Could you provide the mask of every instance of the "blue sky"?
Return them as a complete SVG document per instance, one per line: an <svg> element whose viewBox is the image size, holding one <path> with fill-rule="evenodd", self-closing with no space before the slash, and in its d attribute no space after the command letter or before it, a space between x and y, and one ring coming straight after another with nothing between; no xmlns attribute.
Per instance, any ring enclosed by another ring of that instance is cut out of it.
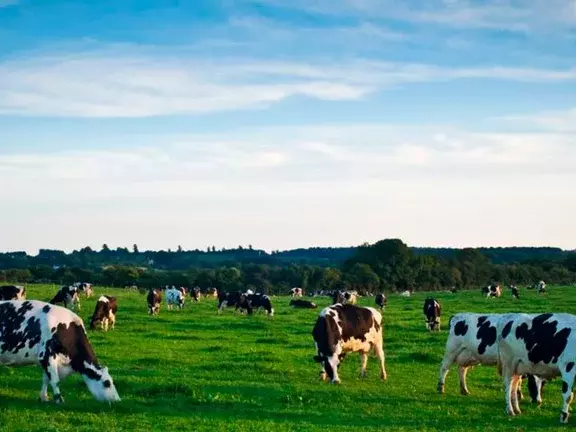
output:
<svg viewBox="0 0 576 432"><path fill-rule="evenodd" d="M576 249L576 234L572 228L576 194L576 0L406 0L320 0L104 1L96 2L0 0L0 182L2 250L36 250L42 247L64 248L139 245L143 248L159 248L252 245L269 249L319 245L352 245L397 236L414 245L441 246L552 245Z"/></svg>

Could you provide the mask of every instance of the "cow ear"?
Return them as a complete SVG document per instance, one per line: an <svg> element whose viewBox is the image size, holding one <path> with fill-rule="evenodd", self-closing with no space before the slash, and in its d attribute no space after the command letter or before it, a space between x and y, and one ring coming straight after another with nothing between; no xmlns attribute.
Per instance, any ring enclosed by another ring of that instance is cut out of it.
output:
<svg viewBox="0 0 576 432"><path fill-rule="evenodd" d="M322 357L321 357L317 355L313 357L314 361L319 363L322 362Z"/></svg>

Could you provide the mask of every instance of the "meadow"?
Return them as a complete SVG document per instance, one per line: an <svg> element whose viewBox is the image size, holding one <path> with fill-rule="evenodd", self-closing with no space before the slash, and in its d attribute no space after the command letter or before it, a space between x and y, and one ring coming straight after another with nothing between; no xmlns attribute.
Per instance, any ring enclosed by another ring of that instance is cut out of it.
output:
<svg viewBox="0 0 576 432"><path fill-rule="evenodd" d="M121 403L111 406L94 401L79 375L72 375L61 384L65 405L45 404L38 401L42 370L35 366L15 368L0 367L0 431L21 431L275 431L363 430L419 431L565 430L558 422L561 403L560 380L555 380L544 388L544 404L539 408L526 400L522 402L523 415L511 419L505 415L502 383L494 367L478 367L469 372L468 383L471 396L460 396L455 367L448 376L445 395L436 394L437 376L445 345L449 317L456 312L576 312L576 289L569 287L550 287L548 296L538 296L534 290L521 290L521 301L514 301L508 291L499 299L485 299L478 291L433 294L442 304L442 332L430 334L425 328L422 310L425 293L405 299L391 293L384 315L384 341L388 381L378 379L378 367L374 357L369 358L367 379L358 378L360 363L358 355L348 355L341 366L341 386L319 381L319 366L311 360L315 352L311 331L319 310L294 310L288 306L289 297L273 297L276 316L271 319L262 314L242 316L229 309L218 316L215 299L204 299L199 303L187 302L184 311L168 311L163 303L159 317L148 316L145 296L137 292L96 287L96 295L90 299L82 298L81 318L88 322L99 294L115 295L119 303L116 329L107 332L88 330L90 340L101 363L109 368L122 399ZM27 288L29 299L48 300L56 290L56 286L34 285ZM373 306L373 298L361 298L360 305ZM315 298L320 307L330 304L328 298ZM571 418L569 427L576 425L576 418Z"/></svg>

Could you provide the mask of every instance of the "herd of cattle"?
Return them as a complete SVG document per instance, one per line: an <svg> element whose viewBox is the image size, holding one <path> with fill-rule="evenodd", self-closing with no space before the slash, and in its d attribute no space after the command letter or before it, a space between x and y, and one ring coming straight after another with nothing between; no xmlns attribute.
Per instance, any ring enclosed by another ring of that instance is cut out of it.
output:
<svg viewBox="0 0 576 432"><path fill-rule="evenodd" d="M479 364L497 366L505 385L506 412L512 416L520 414L521 384L526 378L533 403L542 403L542 388L547 381L559 375L562 379L563 404L560 421L567 422L576 372L576 316L565 314L527 314L517 313L495 314L459 313L449 319L449 333L439 375L437 391L444 394L446 377L451 366L457 363L461 394L469 394L466 379L468 369ZM82 376L91 394L99 401L116 402L120 398L107 368L100 365L88 340L83 322L72 310L80 309L80 292L89 297L93 295L92 285L86 282L62 287L50 301L27 300L25 287L12 285L0 287L0 365L39 364L44 371L40 397L40 401L48 401L48 385L50 385L57 403L63 402L58 383L74 371ZM339 365L347 353L359 352L361 360L361 375L365 376L368 354L372 351L380 362L380 378L387 379L383 343L382 312L388 303L384 293L373 296L377 308L355 306L360 294L355 290L316 294L332 296L332 305L321 310L313 328L312 334L316 347L315 361L321 364L321 378L339 384ZM164 297L168 309L182 309L188 296L197 303L203 296L216 297L218 314L229 306L248 314L262 308L270 318L275 314L269 295L252 292L219 292L213 288L203 291L198 288L189 289L168 287L149 290L146 297L149 315L158 315ZM103 295L98 298L89 328L94 329L99 325L104 331L115 326L118 305L115 297ZM426 327L429 331L440 331L441 305L434 297L426 297L423 310ZM317 309L316 304L304 299L301 287L290 290L292 308ZM491 285L481 290L488 297L501 297L501 286ZM546 284L542 281L533 287L540 293L546 293ZM512 296L519 298L517 286L510 286ZM407 290L399 296L410 297L413 291Z"/></svg>

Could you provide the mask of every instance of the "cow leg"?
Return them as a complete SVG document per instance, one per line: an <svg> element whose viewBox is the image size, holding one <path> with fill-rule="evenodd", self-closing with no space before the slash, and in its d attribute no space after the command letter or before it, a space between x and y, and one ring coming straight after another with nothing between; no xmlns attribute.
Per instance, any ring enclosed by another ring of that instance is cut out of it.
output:
<svg viewBox="0 0 576 432"><path fill-rule="evenodd" d="M460 391L462 395L469 395L470 393L467 387L466 377L469 369L469 367L465 366L459 366L458 372L459 372Z"/></svg>
<svg viewBox="0 0 576 432"><path fill-rule="evenodd" d="M566 373L561 375L563 380L562 385L563 401L563 405L560 420L561 423L567 423L569 415L570 405L573 399L573 395L574 373Z"/></svg>
<svg viewBox="0 0 576 432"><path fill-rule="evenodd" d="M115 327L115 320L116 322L115 315L111 313L109 318L112 326L112 329L116 328Z"/></svg>
<svg viewBox="0 0 576 432"><path fill-rule="evenodd" d="M364 352L360 352L359 354L361 359L361 368L360 377L364 378L365 376L366 378L366 371L368 359L368 353Z"/></svg>
<svg viewBox="0 0 576 432"><path fill-rule="evenodd" d="M458 356L462 351L455 352L451 352L451 350L447 349L443 360L441 365L437 390L442 395L445 391L445 380L451 366L455 361Z"/></svg>
<svg viewBox="0 0 576 432"><path fill-rule="evenodd" d="M512 381L511 398L512 396L512 406L514 410L515 414L521 414L520 406L519 405L518 390L522 380L520 375L514 375Z"/></svg>
<svg viewBox="0 0 576 432"><path fill-rule="evenodd" d="M517 401L522 401L524 398L522 390L522 386L523 378L521 375L518 380L518 383L516 391L516 398L519 400Z"/></svg>
<svg viewBox="0 0 576 432"><path fill-rule="evenodd" d="M380 340L376 346L375 344L375 352L380 362L380 368L381 370L380 377L383 381L387 379L387 374L385 368L385 356L381 341Z"/></svg>
<svg viewBox="0 0 576 432"><path fill-rule="evenodd" d="M104 331L107 332L108 330L108 326L109 322L108 318L104 318L102 321L102 326Z"/></svg>
<svg viewBox="0 0 576 432"><path fill-rule="evenodd" d="M47 402L49 401L48 392L48 388L49 378L46 372L44 372L43 375L42 385L40 393L39 398L41 402Z"/></svg>
<svg viewBox="0 0 576 432"><path fill-rule="evenodd" d="M503 370L503 379L505 387L505 393L506 411L508 415L512 416L516 415L513 407L513 395L514 387L513 383L514 377L510 369L506 368L506 370Z"/></svg>
<svg viewBox="0 0 576 432"><path fill-rule="evenodd" d="M58 366L54 360L49 359L46 367L45 368L45 373L52 389L54 395L54 399L57 404L63 403L64 399L62 398L60 390L58 385L59 383L59 375Z"/></svg>

